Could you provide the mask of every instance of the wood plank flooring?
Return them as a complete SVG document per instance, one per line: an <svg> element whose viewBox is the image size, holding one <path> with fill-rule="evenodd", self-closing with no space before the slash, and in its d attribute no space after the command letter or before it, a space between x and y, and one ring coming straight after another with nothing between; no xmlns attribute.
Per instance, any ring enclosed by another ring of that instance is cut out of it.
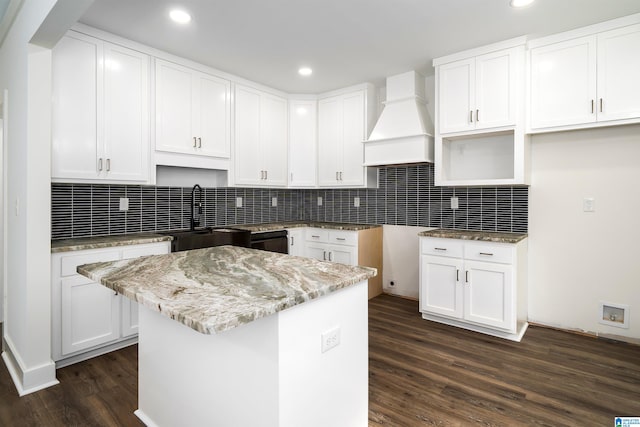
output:
<svg viewBox="0 0 640 427"><path fill-rule="evenodd" d="M640 347L581 336L539 327L531 327L520 344L422 320L419 315L417 302L382 295L369 302L370 387L369 426L463 426L472 425L495 426L612 426L615 415L640 416ZM19 398L4 364L0 368L0 426L142 426L132 412L137 408L137 345L58 370L59 385Z"/></svg>

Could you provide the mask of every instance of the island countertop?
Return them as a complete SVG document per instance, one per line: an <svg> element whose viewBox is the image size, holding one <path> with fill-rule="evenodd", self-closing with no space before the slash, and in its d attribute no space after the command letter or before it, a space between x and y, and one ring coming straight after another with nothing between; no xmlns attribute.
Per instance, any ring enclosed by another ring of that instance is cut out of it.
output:
<svg viewBox="0 0 640 427"><path fill-rule="evenodd" d="M366 280L377 275L376 269L328 262L233 246L215 247L141 258L81 265L76 269L79 273L149 308L175 320L203 334L213 334L225 331Z"/></svg>

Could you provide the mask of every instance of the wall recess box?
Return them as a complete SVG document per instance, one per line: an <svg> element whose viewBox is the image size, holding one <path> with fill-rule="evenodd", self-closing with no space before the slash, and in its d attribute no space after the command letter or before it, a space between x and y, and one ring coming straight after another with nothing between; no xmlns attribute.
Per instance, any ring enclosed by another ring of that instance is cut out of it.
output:
<svg viewBox="0 0 640 427"><path fill-rule="evenodd" d="M626 305L601 302L599 306L599 323L611 326L628 329L629 327L629 307Z"/></svg>

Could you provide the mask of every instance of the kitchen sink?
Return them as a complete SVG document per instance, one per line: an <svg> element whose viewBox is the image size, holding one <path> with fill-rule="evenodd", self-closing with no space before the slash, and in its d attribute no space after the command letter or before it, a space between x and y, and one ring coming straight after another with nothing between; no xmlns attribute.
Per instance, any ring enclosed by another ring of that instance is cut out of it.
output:
<svg viewBox="0 0 640 427"><path fill-rule="evenodd" d="M249 231L230 228L216 228L208 227L206 228L191 230L180 230L164 232L162 233L174 237L171 246L171 251L174 252L218 246L229 245L247 247L251 247L251 234Z"/></svg>

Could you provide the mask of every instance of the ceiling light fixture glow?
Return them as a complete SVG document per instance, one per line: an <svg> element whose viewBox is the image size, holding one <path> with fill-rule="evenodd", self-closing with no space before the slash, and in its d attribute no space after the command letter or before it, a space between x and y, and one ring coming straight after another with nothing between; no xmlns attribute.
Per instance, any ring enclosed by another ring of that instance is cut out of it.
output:
<svg viewBox="0 0 640 427"><path fill-rule="evenodd" d="M312 69L308 67L301 67L298 71L299 74L303 76L308 76L312 74Z"/></svg>
<svg viewBox="0 0 640 427"><path fill-rule="evenodd" d="M516 8L522 8L527 6L531 4L535 0L510 0L509 4L510 4L511 7Z"/></svg>
<svg viewBox="0 0 640 427"><path fill-rule="evenodd" d="M186 24L190 22L191 20L191 15L187 12L183 10L177 9L175 9L170 11L169 15L172 20L177 23L182 24Z"/></svg>

